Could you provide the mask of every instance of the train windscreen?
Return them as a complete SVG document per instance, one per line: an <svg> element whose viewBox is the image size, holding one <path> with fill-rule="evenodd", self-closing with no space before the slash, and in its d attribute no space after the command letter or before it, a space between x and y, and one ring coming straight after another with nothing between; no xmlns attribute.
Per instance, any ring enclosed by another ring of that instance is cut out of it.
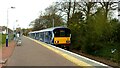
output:
<svg viewBox="0 0 120 68"><path fill-rule="evenodd" d="M58 28L53 31L54 32L54 36L57 37L70 37L70 29L64 28Z"/></svg>

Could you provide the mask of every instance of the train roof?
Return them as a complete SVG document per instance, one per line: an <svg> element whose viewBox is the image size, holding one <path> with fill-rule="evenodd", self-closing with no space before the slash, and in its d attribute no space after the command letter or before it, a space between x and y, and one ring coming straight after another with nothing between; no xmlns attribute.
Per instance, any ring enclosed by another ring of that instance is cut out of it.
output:
<svg viewBox="0 0 120 68"><path fill-rule="evenodd" d="M61 26L59 27L54 27L41 30L37 31L29 32L30 33L42 32L48 31L52 31L57 28L66 28L68 27Z"/></svg>

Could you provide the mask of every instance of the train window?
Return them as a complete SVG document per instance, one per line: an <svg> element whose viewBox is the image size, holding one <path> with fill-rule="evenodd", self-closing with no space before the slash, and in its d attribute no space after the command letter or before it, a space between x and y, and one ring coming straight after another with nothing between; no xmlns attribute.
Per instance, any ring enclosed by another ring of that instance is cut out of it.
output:
<svg viewBox="0 0 120 68"><path fill-rule="evenodd" d="M51 40L52 36L52 32L49 31L48 34L49 32L49 37Z"/></svg>
<svg viewBox="0 0 120 68"><path fill-rule="evenodd" d="M49 36L48 32L45 32L45 37L48 38L49 37L48 34Z"/></svg>
<svg viewBox="0 0 120 68"><path fill-rule="evenodd" d="M55 37L70 37L70 30L65 28L58 28L60 29L55 29L54 32Z"/></svg>
<svg viewBox="0 0 120 68"><path fill-rule="evenodd" d="M63 36L61 37L65 36L65 30L60 30L60 36Z"/></svg>
<svg viewBox="0 0 120 68"><path fill-rule="evenodd" d="M55 37L59 37L59 31L57 30L56 29L54 33Z"/></svg>

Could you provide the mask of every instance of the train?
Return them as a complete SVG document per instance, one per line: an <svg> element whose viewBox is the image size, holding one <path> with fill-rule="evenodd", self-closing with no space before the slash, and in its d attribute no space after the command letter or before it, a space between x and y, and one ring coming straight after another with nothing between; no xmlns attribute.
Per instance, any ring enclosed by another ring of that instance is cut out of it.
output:
<svg viewBox="0 0 120 68"><path fill-rule="evenodd" d="M54 27L41 30L37 31L29 32L28 35L29 33L29 37L30 37L37 40L50 44L56 46L64 48L69 49L69 48L71 44L71 30L70 29L66 27L61 26L59 27Z"/></svg>

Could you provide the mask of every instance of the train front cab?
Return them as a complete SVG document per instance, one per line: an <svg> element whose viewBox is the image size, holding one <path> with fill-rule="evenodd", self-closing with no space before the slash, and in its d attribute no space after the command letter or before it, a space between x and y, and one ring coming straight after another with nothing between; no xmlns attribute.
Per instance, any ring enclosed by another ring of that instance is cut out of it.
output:
<svg viewBox="0 0 120 68"><path fill-rule="evenodd" d="M64 48L70 49L69 48L69 47L71 43L70 37L71 39L70 29L66 28L58 28L54 30L53 29L54 37L54 45L57 46Z"/></svg>

